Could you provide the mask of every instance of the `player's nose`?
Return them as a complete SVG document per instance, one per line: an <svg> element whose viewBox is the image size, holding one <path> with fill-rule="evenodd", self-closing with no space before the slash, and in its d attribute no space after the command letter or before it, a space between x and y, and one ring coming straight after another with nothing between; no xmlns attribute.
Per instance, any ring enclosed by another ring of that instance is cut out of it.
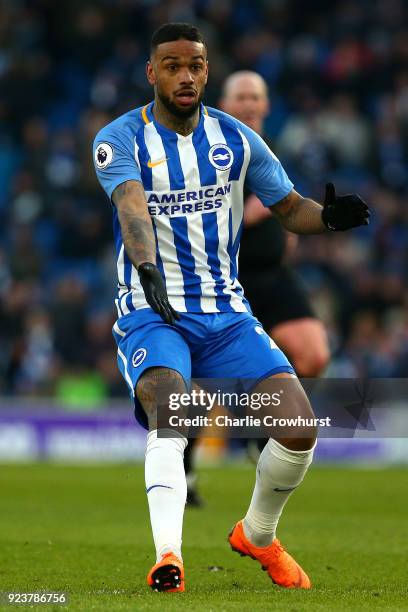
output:
<svg viewBox="0 0 408 612"><path fill-rule="evenodd" d="M194 77L190 70L187 68L185 68L181 71L180 76L180 84L187 84L191 85L194 81Z"/></svg>

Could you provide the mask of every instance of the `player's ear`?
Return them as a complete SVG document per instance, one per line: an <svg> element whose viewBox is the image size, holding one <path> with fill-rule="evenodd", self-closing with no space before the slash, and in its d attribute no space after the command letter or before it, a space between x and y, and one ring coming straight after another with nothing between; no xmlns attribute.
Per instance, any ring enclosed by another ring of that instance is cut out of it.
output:
<svg viewBox="0 0 408 612"><path fill-rule="evenodd" d="M147 79L150 85L152 85L152 86L156 84L156 77L152 63L149 59L146 65L146 71Z"/></svg>

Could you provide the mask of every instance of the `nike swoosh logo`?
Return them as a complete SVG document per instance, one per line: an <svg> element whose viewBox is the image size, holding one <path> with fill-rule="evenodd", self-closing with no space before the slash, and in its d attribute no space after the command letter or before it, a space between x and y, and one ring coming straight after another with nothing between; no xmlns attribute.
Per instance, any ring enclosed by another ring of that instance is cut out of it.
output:
<svg viewBox="0 0 408 612"><path fill-rule="evenodd" d="M290 491L295 489L297 487L294 487L290 488L274 488L274 491L283 492L285 492Z"/></svg>
<svg viewBox="0 0 408 612"><path fill-rule="evenodd" d="M152 162L150 159L148 160L147 165L149 168L153 168L167 161L169 158L166 157L166 158Z"/></svg>
<svg viewBox="0 0 408 612"><path fill-rule="evenodd" d="M146 491L147 494L153 489L157 487L170 489L174 488L169 486L159 484L155 484L155 485L150 486Z"/></svg>

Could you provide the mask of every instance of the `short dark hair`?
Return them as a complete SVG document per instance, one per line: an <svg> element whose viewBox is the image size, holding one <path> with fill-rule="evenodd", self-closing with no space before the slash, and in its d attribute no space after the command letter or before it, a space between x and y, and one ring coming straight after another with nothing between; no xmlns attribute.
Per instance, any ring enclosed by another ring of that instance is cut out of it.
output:
<svg viewBox="0 0 408 612"><path fill-rule="evenodd" d="M198 29L198 28L191 24L175 22L173 23L166 23L159 27L152 35L150 51L152 54L159 44L181 40L187 40L200 43L206 46L206 44L203 36Z"/></svg>

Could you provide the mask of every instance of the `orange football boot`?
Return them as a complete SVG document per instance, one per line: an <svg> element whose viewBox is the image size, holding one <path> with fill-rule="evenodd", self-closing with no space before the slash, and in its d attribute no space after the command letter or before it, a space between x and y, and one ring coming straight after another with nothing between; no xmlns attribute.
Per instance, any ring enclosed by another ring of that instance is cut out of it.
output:
<svg viewBox="0 0 408 612"><path fill-rule="evenodd" d="M311 589L311 583L308 576L296 562L286 551L277 538L273 540L272 544L266 547L256 547L245 537L243 526L243 522L239 521L234 527L228 537L229 542L233 551L237 552L243 556L250 556L251 558L260 562L263 570L267 571L273 582L283 587L290 588L298 588Z"/></svg>
<svg viewBox="0 0 408 612"><path fill-rule="evenodd" d="M184 583L184 569L182 561L175 555L170 552L163 555L161 560L152 567L147 577L147 583L154 591L161 592L184 592L185 588Z"/></svg>

